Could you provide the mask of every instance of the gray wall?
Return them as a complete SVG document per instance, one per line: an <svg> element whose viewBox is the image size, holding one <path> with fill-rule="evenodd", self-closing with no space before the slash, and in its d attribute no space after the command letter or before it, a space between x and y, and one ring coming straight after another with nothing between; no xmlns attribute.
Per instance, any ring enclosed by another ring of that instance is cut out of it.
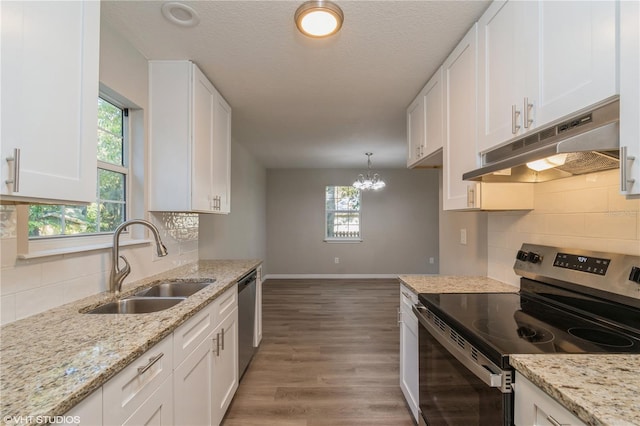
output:
<svg viewBox="0 0 640 426"><path fill-rule="evenodd" d="M487 239L488 217L486 212L477 212L469 211L455 212L442 210L442 170L439 170L439 198L440 208L439 221L440 275L475 275L486 276L488 260L487 249ZM466 246L460 243L460 229L467 229L467 242Z"/></svg>
<svg viewBox="0 0 640 426"><path fill-rule="evenodd" d="M392 169L379 171L388 185L381 192L364 192L362 200L362 243L324 243L324 193L326 185L350 185L362 170L336 169L268 169L267 175L267 271L273 275L333 275L377 275L438 273L438 176L436 170L418 170ZM339 265L334 262L335 256L340 258ZM429 256L434 258L434 264L429 264Z"/></svg>
<svg viewBox="0 0 640 426"><path fill-rule="evenodd" d="M233 140L231 156L231 211L229 215L201 214L199 220L199 259L266 259L266 212L265 208L266 190L266 169L240 144Z"/></svg>

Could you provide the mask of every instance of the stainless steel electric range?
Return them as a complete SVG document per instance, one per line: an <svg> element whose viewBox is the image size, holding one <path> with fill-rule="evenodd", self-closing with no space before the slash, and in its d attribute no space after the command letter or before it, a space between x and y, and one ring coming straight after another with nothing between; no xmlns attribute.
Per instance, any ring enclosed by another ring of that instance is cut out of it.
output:
<svg viewBox="0 0 640 426"><path fill-rule="evenodd" d="M640 257L529 244L524 244L517 253L514 269L521 278L520 292L514 293L473 293L421 294L414 311L419 321L419 405L422 425L512 425L514 412L512 386L513 370L509 364L510 354L579 353L640 353Z"/></svg>

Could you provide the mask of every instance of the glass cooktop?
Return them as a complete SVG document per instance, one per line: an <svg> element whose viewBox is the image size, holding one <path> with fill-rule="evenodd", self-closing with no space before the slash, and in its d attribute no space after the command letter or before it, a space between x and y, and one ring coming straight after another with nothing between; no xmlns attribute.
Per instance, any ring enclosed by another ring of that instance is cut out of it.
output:
<svg viewBox="0 0 640 426"><path fill-rule="evenodd" d="M506 367L509 354L560 353L640 353L640 337L635 331L608 324L604 321L594 318L587 318L570 312L560 305L556 306L544 302L525 293L448 293L444 294L419 294L419 300L429 309L497 364Z"/></svg>

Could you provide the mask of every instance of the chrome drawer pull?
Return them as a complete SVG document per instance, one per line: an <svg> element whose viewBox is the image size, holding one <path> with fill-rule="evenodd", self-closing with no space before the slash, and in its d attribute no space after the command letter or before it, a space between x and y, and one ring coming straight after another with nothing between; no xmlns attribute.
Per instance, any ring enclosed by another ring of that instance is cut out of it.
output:
<svg viewBox="0 0 640 426"><path fill-rule="evenodd" d="M221 330L221 349L224 350L224 338L225 332L223 327Z"/></svg>
<svg viewBox="0 0 640 426"><path fill-rule="evenodd" d="M159 354L153 357L149 358L149 362L144 366L142 367L138 367L138 375L142 375L143 374L150 368L160 359L164 356L164 353L159 353Z"/></svg>
<svg viewBox="0 0 640 426"><path fill-rule="evenodd" d="M13 162L13 178L5 180L5 184L12 184L13 188L12 192L19 192L19 185L20 181L19 177L20 173L20 149L15 147L13 157L6 157L6 163Z"/></svg>
<svg viewBox="0 0 640 426"><path fill-rule="evenodd" d="M216 344L216 357L219 357L220 353L220 337L219 333L216 333L216 337L213 339L211 340L215 340Z"/></svg>

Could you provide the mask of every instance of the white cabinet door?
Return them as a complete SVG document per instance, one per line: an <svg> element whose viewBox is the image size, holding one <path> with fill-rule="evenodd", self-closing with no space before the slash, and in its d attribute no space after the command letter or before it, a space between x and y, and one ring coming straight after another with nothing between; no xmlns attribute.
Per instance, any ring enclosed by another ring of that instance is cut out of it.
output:
<svg viewBox="0 0 640 426"><path fill-rule="evenodd" d="M640 119L640 60L640 3L636 1L621 1L620 6L620 42L621 46L620 53L620 144L623 151L627 150L627 158L633 157L633 160L625 160L621 158L621 194L635 196L640 195Z"/></svg>
<svg viewBox="0 0 640 426"><path fill-rule="evenodd" d="M70 410L64 415L65 423L62 423L63 426L95 426L102 425L103 419L103 411L102 388L99 388Z"/></svg>
<svg viewBox="0 0 640 426"><path fill-rule="evenodd" d="M401 284L400 293L399 323L400 329L400 386L406 401L410 408L416 422L418 422L419 393L418 380L419 375L418 356L418 324L417 320L410 307L417 303L417 296Z"/></svg>
<svg viewBox="0 0 640 426"><path fill-rule="evenodd" d="M522 101L524 96L525 72L522 55L527 50L522 48L524 2L515 1L498 1L493 2L478 22L478 151L482 152L523 133L525 129L522 125Z"/></svg>
<svg viewBox="0 0 640 426"><path fill-rule="evenodd" d="M171 377L168 377L160 386L123 424L123 426L138 426L142 425L149 426L169 426L182 423L174 423L173 408L173 390Z"/></svg>
<svg viewBox="0 0 640 426"><path fill-rule="evenodd" d="M443 146L443 119L442 66L431 78L407 110L407 141L409 152L408 167L413 167L422 165L425 161Z"/></svg>
<svg viewBox="0 0 640 426"><path fill-rule="evenodd" d="M214 120L214 110L216 106L217 93L206 77L197 67L193 65L193 105L192 109L193 121L193 136L191 160L192 164L191 171L191 208L195 211L209 211L212 205L213 164Z"/></svg>
<svg viewBox="0 0 640 426"><path fill-rule="evenodd" d="M230 185L231 127L231 109L227 102L217 92L214 107L214 129L212 153L213 162L212 167L213 172L212 181L212 192L214 212L219 213L226 214L230 212Z"/></svg>
<svg viewBox="0 0 640 426"><path fill-rule="evenodd" d="M532 85L527 89L533 108L534 127L545 124L618 94L617 55L617 30L616 26L618 2L610 1L539 1L537 2L523 2L529 10L527 14L530 23L526 31L538 35L526 49L536 55L527 69L535 73L528 78Z"/></svg>
<svg viewBox="0 0 640 426"><path fill-rule="evenodd" d="M213 333L217 339L213 361L212 394L212 425L219 425L238 387L239 382L238 359L238 309L236 308L219 326Z"/></svg>
<svg viewBox="0 0 640 426"><path fill-rule="evenodd" d="M262 267L261 265L256 268L256 298L254 338L254 347L258 347L262 339Z"/></svg>
<svg viewBox="0 0 640 426"><path fill-rule="evenodd" d="M516 426L548 426L561 425L584 426L585 424L561 405L527 379L518 372L516 372L514 391L514 403L515 405L514 422Z"/></svg>
<svg viewBox="0 0 640 426"><path fill-rule="evenodd" d="M470 30L445 61L443 67L445 119L445 135L443 151L443 206L444 210L475 208L468 191L474 190L476 184L468 182L462 180L462 174L478 167L478 156L476 152L476 75L477 23Z"/></svg>
<svg viewBox="0 0 640 426"><path fill-rule="evenodd" d="M1 134L2 148L0 193L4 199L86 202L96 201L96 155L100 4L92 1L58 2L1 1L1 44L2 54L1 77ZM19 152L19 162L6 160L15 157L14 152ZM4 182L17 178L18 184Z"/></svg>
<svg viewBox="0 0 640 426"><path fill-rule="evenodd" d="M425 138L426 125L425 104L425 98L424 93L422 90L416 98L407 109L407 130L408 158L407 166L410 167L418 161L421 157L421 150L424 150L423 142Z"/></svg>
<svg viewBox="0 0 640 426"><path fill-rule="evenodd" d="M150 61L149 67L150 105L150 184L149 211L183 211L209 213L230 213L230 173L231 109L202 72L190 61Z"/></svg>
<svg viewBox="0 0 640 426"><path fill-rule="evenodd" d="M123 425L126 421L131 424L130 417L150 399L151 395L171 376L173 368L173 353L172 334L157 344L103 385L103 400L104 408L103 419L105 425ZM171 390L171 383L169 383L169 393ZM169 409L164 406L163 411ZM162 405L167 405L163 401ZM164 401L164 393L162 397Z"/></svg>
<svg viewBox="0 0 640 426"><path fill-rule="evenodd" d="M206 340L201 343L174 371L173 377L174 383L174 404L175 425L212 425L211 417L213 411L212 394L212 386L218 386L212 380L213 359L215 355L213 349L213 334L209 334Z"/></svg>

